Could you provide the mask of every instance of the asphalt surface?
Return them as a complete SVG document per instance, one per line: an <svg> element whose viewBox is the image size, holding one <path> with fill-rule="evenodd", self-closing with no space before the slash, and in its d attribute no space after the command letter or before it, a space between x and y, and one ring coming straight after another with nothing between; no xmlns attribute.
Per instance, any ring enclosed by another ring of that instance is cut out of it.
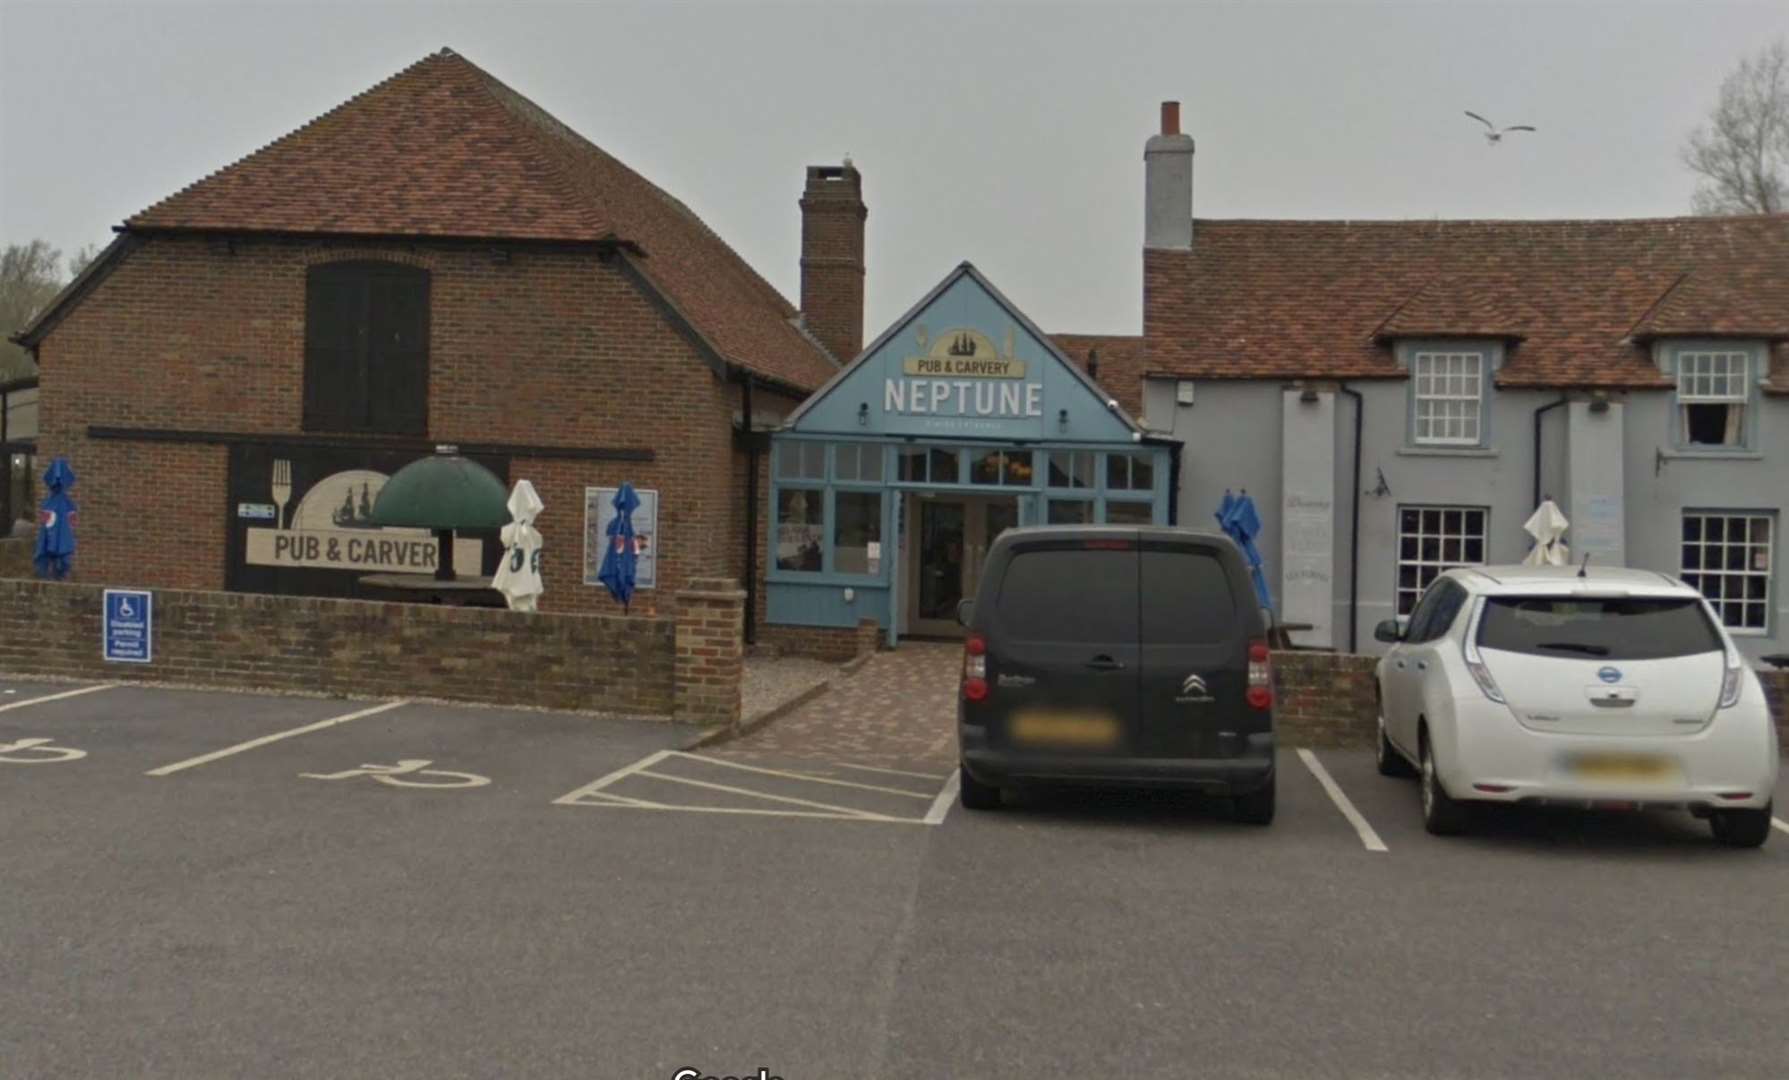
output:
<svg viewBox="0 0 1789 1080"><path fill-rule="evenodd" d="M1317 757L1388 850L1371 852L1297 755L1281 756L1279 820L1267 830L1235 824L1220 807L1180 798L1093 794L1038 796L990 815L955 808L934 827L943 777L793 764L766 773L671 750L688 734L673 728L540 713L409 704L327 725L381 703L117 688L13 707L75 686L0 681L0 1075L7 1077L672 1077L677 1070L806 1078L1145 1075L1249 1077L1779 1077L1789 1056L1784 973L1789 970L1789 836L1779 830L1763 851L1722 850L1687 816L1506 812L1482 815L1472 836L1442 840L1422 833L1413 783L1377 777L1368 754L1322 751ZM206 760L217 751L304 727L305 732ZM417 761L402 772L315 778ZM85 756L22 765L65 748Z"/></svg>

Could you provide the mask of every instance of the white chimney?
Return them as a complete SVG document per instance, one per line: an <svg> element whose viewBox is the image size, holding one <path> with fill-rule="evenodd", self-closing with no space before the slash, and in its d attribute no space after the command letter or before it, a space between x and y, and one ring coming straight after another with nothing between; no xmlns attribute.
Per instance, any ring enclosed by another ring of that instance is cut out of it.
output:
<svg viewBox="0 0 1789 1080"><path fill-rule="evenodd" d="M1161 132L1148 140L1145 150L1145 248L1190 250L1192 244L1193 229L1192 210L1194 139L1180 131L1180 102L1168 101L1161 104Z"/></svg>

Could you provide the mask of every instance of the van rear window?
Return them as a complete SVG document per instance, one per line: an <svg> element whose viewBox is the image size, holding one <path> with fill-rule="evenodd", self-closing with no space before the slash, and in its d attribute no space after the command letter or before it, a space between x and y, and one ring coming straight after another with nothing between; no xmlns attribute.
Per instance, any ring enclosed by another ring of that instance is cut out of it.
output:
<svg viewBox="0 0 1789 1080"><path fill-rule="evenodd" d="M1489 597L1477 636L1481 648L1537 655L1570 658L1625 660L1659 659L1720 651L1723 645L1698 601L1687 598L1658 598Z"/></svg>
<svg viewBox="0 0 1789 1080"><path fill-rule="evenodd" d="M1090 549L1077 544L1075 548L1020 549L1008 564L996 599L1001 634L1014 641L1107 644L1135 644L1137 636L1138 553L1134 550Z"/></svg>
<svg viewBox="0 0 1789 1080"><path fill-rule="evenodd" d="M1236 624L1236 608L1223 563L1213 553L1185 548L1146 548L1141 554L1141 640L1148 645L1185 644L1214 644L1230 639Z"/></svg>

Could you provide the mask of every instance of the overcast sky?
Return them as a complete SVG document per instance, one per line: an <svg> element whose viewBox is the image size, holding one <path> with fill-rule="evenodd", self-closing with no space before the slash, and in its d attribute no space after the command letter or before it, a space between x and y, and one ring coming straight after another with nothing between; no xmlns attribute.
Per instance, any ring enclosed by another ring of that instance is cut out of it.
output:
<svg viewBox="0 0 1789 1080"><path fill-rule="evenodd" d="M1140 324L1141 150L1165 98L1184 101L1184 126L1196 138L1195 215L1203 217L1617 217L1685 214L1694 184L1676 153L1739 57L1789 30L1789 3L1273 3L1180 5L619 3L453 5L421 2L293 3L0 3L0 242L42 237L67 250L108 239L121 219L268 142L444 45L460 52L688 204L792 300L798 296L799 193L804 166L852 156L864 175L869 214L866 337L873 337L959 262L968 258L1049 331L1136 332ZM1490 148L1463 109L1541 129Z"/></svg>

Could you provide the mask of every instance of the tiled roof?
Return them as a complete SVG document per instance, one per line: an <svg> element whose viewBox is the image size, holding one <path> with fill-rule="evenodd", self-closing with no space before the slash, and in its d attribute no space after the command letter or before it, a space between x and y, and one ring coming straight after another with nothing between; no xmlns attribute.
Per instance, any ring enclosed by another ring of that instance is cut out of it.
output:
<svg viewBox="0 0 1789 1080"><path fill-rule="evenodd" d="M1789 338L1789 215L1604 221L1195 221L1192 251L1145 251L1145 372L1211 378L1366 378L1401 376L1387 341L1398 337L1483 336L1507 339L1511 348L1498 382L1512 386L1651 386L1665 384L1642 345L1647 336L1713 334Z"/></svg>
<svg viewBox="0 0 1789 1080"><path fill-rule="evenodd" d="M188 229L309 234L412 236L571 242L617 241L644 252L640 267L728 362L802 389L816 388L837 369L831 357L795 325L796 309L683 204L461 56L442 49L282 138L127 219L131 230Z"/></svg>
<svg viewBox="0 0 1789 1080"><path fill-rule="evenodd" d="M1051 334L1051 340L1078 366L1086 371L1090 353L1097 353L1098 362L1096 382L1114 398L1134 418L1142 418L1141 402L1143 343L1142 336L1061 334Z"/></svg>

